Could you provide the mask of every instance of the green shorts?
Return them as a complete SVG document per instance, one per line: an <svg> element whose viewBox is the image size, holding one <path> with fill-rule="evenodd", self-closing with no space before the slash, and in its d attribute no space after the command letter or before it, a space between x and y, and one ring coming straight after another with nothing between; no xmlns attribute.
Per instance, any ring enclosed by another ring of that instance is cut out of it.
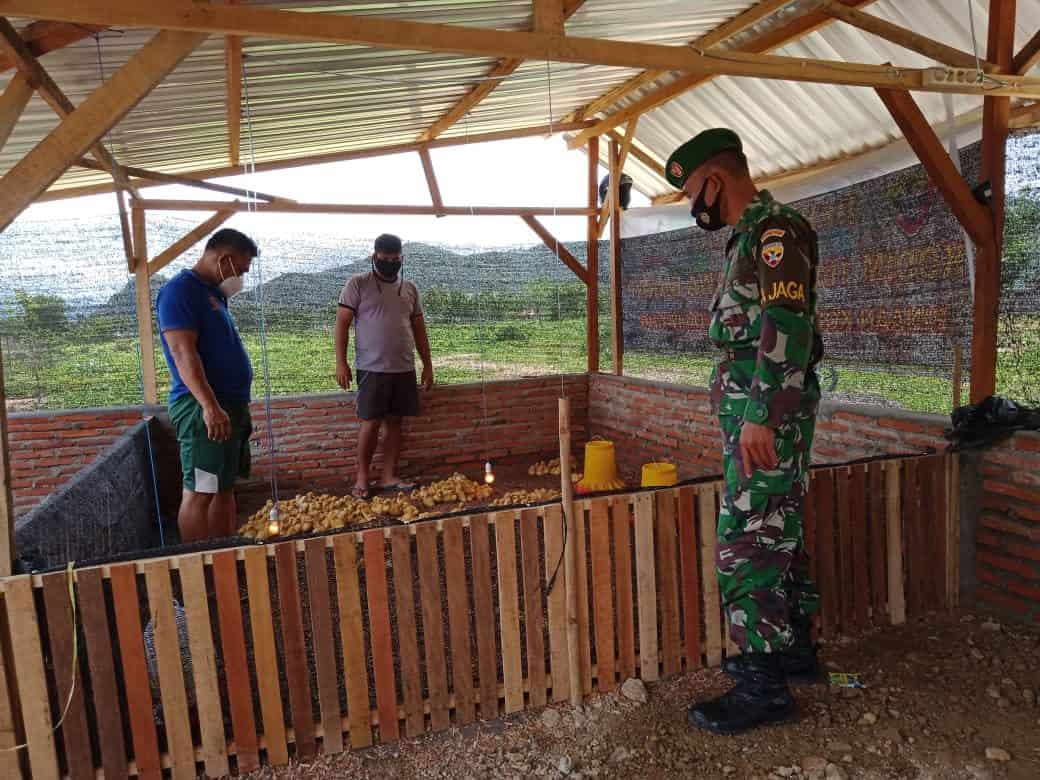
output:
<svg viewBox="0 0 1040 780"><path fill-rule="evenodd" d="M231 421L231 436L227 442L216 442L209 438L203 418L202 408L191 394L186 393L169 404L169 415L179 444L184 489L195 492L211 494L230 490L238 477L248 477L250 472L250 436L253 430L248 402L220 402Z"/></svg>

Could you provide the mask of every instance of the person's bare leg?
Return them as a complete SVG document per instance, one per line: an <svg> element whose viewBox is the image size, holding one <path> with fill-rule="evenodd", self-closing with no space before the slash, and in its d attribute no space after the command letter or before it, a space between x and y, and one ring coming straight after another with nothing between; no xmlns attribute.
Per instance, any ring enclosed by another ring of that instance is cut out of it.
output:
<svg viewBox="0 0 1040 780"><path fill-rule="evenodd" d="M236 514L237 510L237 505L233 489L221 491L214 495L209 507L207 515L207 522L209 530L209 538L221 538L234 535L237 530Z"/></svg>
<svg viewBox="0 0 1040 780"><path fill-rule="evenodd" d="M400 457L402 437L402 417L386 417L386 431L383 446L383 468L382 485L387 486L402 482L397 471Z"/></svg>
<svg viewBox="0 0 1040 780"><path fill-rule="evenodd" d="M178 516L178 526L182 542L192 542L205 540L210 537L208 517L210 508L214 498L214 494L200 493L184 489Z"/></svg>
<svg viewBox="0 0 1040 780"><path fill-rule="evenodd" d="M375 420L362 420L358 435L358 461L356 478L354 488L355 492L368 492L370 479L369 473L378 438L378 434L382 419Z"/></svg>

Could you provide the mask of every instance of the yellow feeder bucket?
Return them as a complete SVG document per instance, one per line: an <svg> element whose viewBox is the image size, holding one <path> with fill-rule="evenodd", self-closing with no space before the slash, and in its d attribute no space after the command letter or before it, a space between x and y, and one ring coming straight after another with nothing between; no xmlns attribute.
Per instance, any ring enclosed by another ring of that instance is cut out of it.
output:
<svg viewBox="0 0 1040 780"><path fill-rule="evenodd" d="M645 488L650 487L666 487L675 485L677 482L677 470L675 464L664 462L651 462L643 465L641 475L641 486Z"/></svg>
<svg viewBox="0 0 1040 780"><path fill-rule="evenodd" d="M585 448L584 475L583 479L577 484L576 488L579 493L589 493L622 489L626 485L619 477L617 472L614 443L610 441L596 440L587 443Z"/></svg>

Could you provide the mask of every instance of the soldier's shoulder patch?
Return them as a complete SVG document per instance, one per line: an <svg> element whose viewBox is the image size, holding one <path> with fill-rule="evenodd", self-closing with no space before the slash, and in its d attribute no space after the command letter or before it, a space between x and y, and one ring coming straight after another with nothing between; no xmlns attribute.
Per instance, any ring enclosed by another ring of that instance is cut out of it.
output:
<svg viewBox="0 0 1040 780"><path fill-rule="evenodd" d="M767 266L773 269L777 268L782 261L784 254L784 244L780 241L771 241L762 246L761 253L761 259ZM783 231L778 232L783 233Z"/></svg>

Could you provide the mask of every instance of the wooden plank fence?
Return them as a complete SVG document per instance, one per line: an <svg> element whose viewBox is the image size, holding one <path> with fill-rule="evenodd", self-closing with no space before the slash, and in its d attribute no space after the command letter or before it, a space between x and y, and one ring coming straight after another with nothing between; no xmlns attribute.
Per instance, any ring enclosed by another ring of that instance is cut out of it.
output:
<svg viewBox="0 0 1040 780"><path fill-rule="evenodd" d="M74 571L75 612L71 609L66 572L1 580L0 626L8 626L9 655L0 653L0 745L26 744L27 748L0 761L9 776L128 777L213 777L384 742L569 699L563 513L557 504L205 553L137 561ZM650 681L719 662L731 651L714 571L714 549L722 486L715 482L577 501L575 507L579 559L580 681L584 693L611 690L632 675ZM951 458L938 455L813 470L806 512L806 543L822 594L818 631L826 638L955 604L956 560ZM152 623L154 660L142 636ZM69 701L61 728L53 729Z"/></svg>

